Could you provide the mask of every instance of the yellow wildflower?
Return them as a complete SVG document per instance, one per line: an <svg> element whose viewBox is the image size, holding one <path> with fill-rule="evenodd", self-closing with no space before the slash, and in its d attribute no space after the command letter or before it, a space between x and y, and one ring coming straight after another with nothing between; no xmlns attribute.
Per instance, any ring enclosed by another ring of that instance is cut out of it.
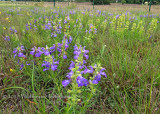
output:
<svg viewBox="0 0 160 114"><path fill-rule="evenodd" d="M1 16L1 11L0 14Z"/></svg>
<svg viewBox="0 0 160 114"><path fill-rule="evenodd" d="M5 20L8 20L10 18L5 18Z"/></svg>
<svg viewBox="0 0 160 114"><path fill-rule="evenodd" d="M27 15L30 16L30 15L27 11Z"/></svg>
<svg viewBox="0 0 160 114"><path fill-rule="evenodd" d="M13 71L15 70L10 68L10 72L15 72Z"/></svg>
<svg viewBox="0 0 160 114"><path fill-rule="evenodd" d="M6 28L7 27L3 27L4 31Z"/></svg>

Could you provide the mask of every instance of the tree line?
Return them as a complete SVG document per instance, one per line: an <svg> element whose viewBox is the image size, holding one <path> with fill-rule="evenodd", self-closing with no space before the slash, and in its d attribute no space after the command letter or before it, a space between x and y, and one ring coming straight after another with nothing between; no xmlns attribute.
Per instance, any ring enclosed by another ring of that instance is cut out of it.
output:
<svg viewBox="0 0 160 114"><path fill-rule="evenodd" d="M94 3L97 4L105 4L116 3L120 3L125 4L123 3L128 4L143 4L141 3L145 4L143 3L148 2L149 4L150 0L94 0ZM152 4L160 4L160 0L152 0ZM93 0L90 1L93 2Z"/></svg>
<svg viewBox="0 0 160 114"><path fill-rule="evenodd" d="M96 5L97 3L97 5L100 4L105 4L103 5L107 4L105 5L112 3L120 3L125 4L123 3L128 4L141 4L146 2L150 2L150 0L94 0L94 4ZM57 2L69 2L67 1L71 2L69 1L80 2L92 2L93 4L93 0L55 0ZM47 2L53 2L54 0L15 0L18 1L33 1L42 2L40 1ZM152 4L160 4L160 0L152 0Z"/></svg>

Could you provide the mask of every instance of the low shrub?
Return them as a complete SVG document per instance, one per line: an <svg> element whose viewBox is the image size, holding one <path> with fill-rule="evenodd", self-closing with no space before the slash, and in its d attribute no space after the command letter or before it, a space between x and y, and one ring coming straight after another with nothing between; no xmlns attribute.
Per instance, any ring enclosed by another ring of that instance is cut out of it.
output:
<svg viewBox="0 0 160 114"><path fill-rule="evenodd" d="M94 4L97 5L109 5L110 3L110 1L108 0L94 0ZM90 1L93 2L93 0Z"/></svg>

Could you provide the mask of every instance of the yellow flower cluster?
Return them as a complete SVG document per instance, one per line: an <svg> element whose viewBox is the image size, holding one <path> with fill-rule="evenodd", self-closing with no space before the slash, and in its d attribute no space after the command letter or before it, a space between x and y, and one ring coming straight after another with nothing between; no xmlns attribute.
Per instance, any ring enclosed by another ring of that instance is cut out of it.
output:
<svg viewBox="0 0 160 114"><path fill-rule="evenodd" d="M7 21L10 22L9 18L8 17L4 19Z"/></svg>
<svg viewBox="0 0 160 114"><path fill-rule="evenodd" d="M148 38L152 36L152 35L156 29L157 28L157 24L158 20L154 18L153 18L149 26L149 30L148 28L147 32L146 36L147 34L146 38L147 36Z"/></svg>
<svg viewBox="0 0 160 114"><path fill-rule="evenodd" d="M123 33L124 31L129 29L130 22L129 21L129 14L127 13L128 14L123 13L123 14L118 16L118 15L113 17L112 21L110 22L111 30L110 28L111 32L116 31L119 33Z"/></svg>
<svg viewBox="0 0 160 114"><path fill-rule="evenodd" d="M135 31L137 27L136 23L133 23L131 30L132 32L136 32Z"/></svg>
<svg viewBox="0 0 160 114"><path fill-rule="evenodd" d="M126 18L126 16L127 15L123 14L120 16L119 17L117 20L117 32L124 32L124 30L127 30L129 26L129 22Z"/></svg>
<svg viewBox="0 0 160 114"><path fill-rule="evenodd" d="M142 20L141 20L138 25L137 28L139 35L142 37L145 31L144 29L143 22Z"/></svg>

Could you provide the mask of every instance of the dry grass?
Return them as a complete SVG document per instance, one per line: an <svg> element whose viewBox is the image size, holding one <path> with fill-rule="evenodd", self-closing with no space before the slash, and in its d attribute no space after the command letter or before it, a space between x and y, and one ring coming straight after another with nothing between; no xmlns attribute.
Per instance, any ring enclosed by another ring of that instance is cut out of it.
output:
<svg viewBox="0 0 160 114"><path fill-rule="evenodd" d="M111 5L96 5L94 6L96 10L106 10L110 12L118 12L131 11L135 11L140 12L138 11L144 12L148 12L149 10L149 6L134 4L124 4L124 5L116 3L112 3ZM70 3L76 5L77 8L82 9L89 9L87 8L93 9L93 5L90 3ZM160 14L160 5L152 5L151 9L151 13ZM59 7L64 7L68 6L68 5L67 1L66 3L62 2L56 2L56 6ZM53 4L55 3L51 2L45 2L44 7L53 7Z"/></svg>
<svg viewBox="0 0 160 114"><path fill-rule="evenodd" d="M97 10L107 10L109 12L123 12L127 11L134 12L140 12L138 11L145 12L149 12L149 6L147 6L139 4L125 4L123 5L119 3L111 3L111 5L95 5L94 8ZM14 5L12 4L17 5L30 5L46 7L52 7L54 6L54 2L0 2L0 5ZM73 3L73 2L69 4L69 6L73 6L75 9L75 7L79 9L93 9L93 6L90 2L80 3ZM151 9L151 13L156 14L160 14L160 5L152 5ZM56 7L61 7L63 8L68 6L68 2L57 2L55 3ZM39 4L41 5L38 5Z"/></svg>

